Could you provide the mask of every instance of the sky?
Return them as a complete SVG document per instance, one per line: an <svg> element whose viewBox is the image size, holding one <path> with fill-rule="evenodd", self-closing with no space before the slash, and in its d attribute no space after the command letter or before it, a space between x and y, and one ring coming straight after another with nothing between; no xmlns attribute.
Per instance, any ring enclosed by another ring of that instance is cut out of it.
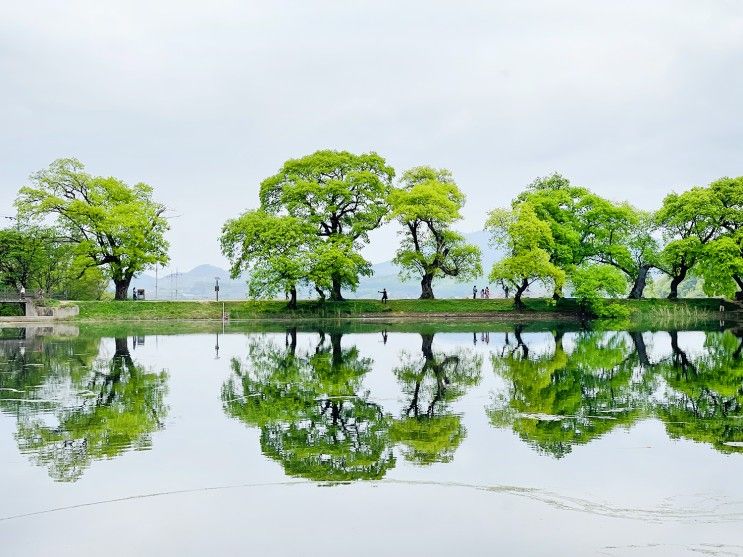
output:
<svg viewBox="0 0 743 557"><path fill-rule="evenodd" d="M706 184L719 177L743 175L743 0L563 1L240 1L3 1L0 20L0 216L13 215L13 197L31 173L64 156L82 160L90 173L151 184L171 215L171 269L184 271L203 263L227 266L219 251L218 238L223 221L256 206L259 181L275 173L285 160L326 148L380 153L399 172L422 163L449 168L468 199L459 230L480 230L489 210L504 206L534 178L557 171L600 194L647 209L657 208L666 193ZM374 233L364 253L373 263L391 259L396 245L395 229L390 225Z"/></svg>

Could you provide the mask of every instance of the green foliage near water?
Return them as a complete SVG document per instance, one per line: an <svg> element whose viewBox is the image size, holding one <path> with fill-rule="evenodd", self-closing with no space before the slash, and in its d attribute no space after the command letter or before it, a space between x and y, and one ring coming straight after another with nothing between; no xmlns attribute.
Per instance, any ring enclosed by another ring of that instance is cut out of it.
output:
<svg viewBox="0 0 743 557"><path fill-rule="evenodd" d="M54 218L60 236L74 253L74 264L83 272L90 267L102 269L106 277L115 283L117 299L126 299L132 276L156 264L167 264L168 243L163 236L169 227L164 215L165 207L153 200L153 188L147 184L139 183L130 186L121 180L113 177L92 176L86 172L82 163L75 159L58 159L46 168L32 175L28 186L21 187L16 204L21 221Z"/></svg>
<svg viewBox="0 0 743 557"><path fill-rule="evenodd" d="M421 279L421 299L434 299L433 281L445 277L466 281L482 275L480 248L468 244L454 226L462 217L465 197L449 170L426 166L411 167L394 183L395 171L377 152L358 154L340 150L322 150L285 162L275 174L264 179L258 189L260 206L225 222L220 239L222 252L230 261L232 277L247 276L250 297L267 299L286 294L289 308L299 312L298 294L303 288L315 293L320 300L343 301L343 290L355 291L361 278L372 274L372 267L360 251L370 242L370 234L386 222L396 223L401 241L390 253L402 277ZM488 279L513 293L516 306L524 310L522 300L538 282L558 300L567 295L578 299L586 317L627 317L620 304L605 304L600 297L642 299L649 284L654 295L667 288L670 300L690 291L690 281L707 296L723 296L743 301L743 177L723 177L707 185L669 193L656 211L643 211L625 202L606 199L557 173L531 181L512 201L510 207L491 210L484 227L492 234L492 244L506 253L489 271ZM154 188L144 183L129 185L118 179L89 175L77 159L60 159L31 176L29 185L22 187L16 200L18 226L0 231L0 283L13 288L37 288L47 295L86 298L100 297L102 283L113 280L116 300L126 299L132 278L148 268L168 262L165 207L154 200ZM54 220L52 228L42 226L45 220Z"/></svg>

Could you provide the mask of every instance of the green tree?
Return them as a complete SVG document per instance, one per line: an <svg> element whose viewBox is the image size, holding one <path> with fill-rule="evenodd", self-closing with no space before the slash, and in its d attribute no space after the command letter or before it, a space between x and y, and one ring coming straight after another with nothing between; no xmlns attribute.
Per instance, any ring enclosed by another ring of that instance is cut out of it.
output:
<svg viewBox="0 0 743 557"><path fill-rule="evenodd" d="M737 231L708 242L703 248L699 257L696 273L703 278L703 291L710 296L721 295L743 299L743 258L741 254L741 233Z"/></svg>
<svg viewBox="0 0 743 557"><path fill-rule="evenodd" d="M726 177L715 181L708 187L712 193L719 201L722 207L721 224L720 234L703 247L697 272L704 280L704 290L707 295L716 295L720 294L738 299L743 301L743 177L731 178Z"/></svg>
<svg viewBox="0 0 743 557"><path fill-rule="evenodd" d="M82 266L75 245L61 237L60 232L52 228L22 224L17 227L0 230L0 284L13 288L17 288L22 285L29 291L38 292L48 296L57 295L68 297L71 292L75 295L76 299L97 298L107 282L100 273Z"/></svg>
<svg viewBox="0 0 743 557"><path fill-rule="evenodd" d="M662 206L656 214L656 221L662 232L667 243L660 254L658 267L671 278L669 299L678 298L678 287L698 262L703 253L704 246L714 238L720 229L721 221L724 211L720 199L708 188L695 187L680 194L672 193L665 197Z"/></svg>
<svg viewBox="0 0 743 557"><path fill-rule="evenodd" d="M405 458L420 465L451 461L456 450L466 436L466 430L461 421L461 416L451 411L450 404L462 396L468 388L479 383L482 358L463 350L448 354L436 353L433 349L434 333L421 333L422 345L422 358L415 358L404 352L401 364L393 370L410 401L400 418L394 421L390 429L390 440L403 445Z"/></svg>
<svg viewBox="0 0 743 557"><path fill-rule="evenodd" d="M84 165L75 159L59 159L43 170L31 175L31 185L21 188L16 204L21 217L35 217L56 216L59 228L64 230L68 240L78 245L77 252L85 261L85 266L101 266L116 286L116 299L126 299L131 278L154 264L166 264L168 244L164 237L169 225L163 215L166 207L152 200L152 188L142 182L131 186L116 178L94 177L84 171Z"/></svg>
<svg viewBox="0 0 743 557"><path fill-rule="evenodd" d="M537 218L548 226L552 240L543 248L548 254L548 262L562 270L563 274L569 274L572 268L582 263L591 253L585 237L591 229L586 226L582 214L586 209L584 200L591 193L585 188L572 185L568 179L557 173L548 176L536 178L514 201L512 206L515 208L523 204L529 204ZM558 281L554 283L554 297L558 299L561 295L562 283Z"/></svg>
<svg viewBox="0 0 743 557"><path fill-rule="evenodd" d="M479 276L482 272L479 248L466 243L463 236L450 228L453 222L461 219L461 209L464 204L465 196L455 183L449 170L422 166L410 169L402 175L400 187L392 190L389 197L391 209L389 218L398 222L402 227L403 239L394 259L395 263L401 267L401 277L405 279L418 275L421 280L421 299L434 299L432 284L435 278L450 276L463 281Z"/></svg>
<svg viewBox="0 0 743 557"><path fill-rule="evenodd" d="M290 292L289 308L297 308L297 285L307 281L310 274L315 239L311 225L295 217L273 215L259 209L247 212L237 218L227 221L223 227L220 241L223 253L231 263L230 273L232 278L237 278L247 271L249 292L252 297L273 296L280 292Z"/></svg>
<svg viewBox="0 0 743 557"><path fill-rule="evenodd" d="M500 282L510 285L515 291L514 302L517 308L523 308L522 295L533 283L539 281L553 286L560 290L565 280L565 272L550 261L550 252L554 247L554 240L548 224L538 218L530 203L520 203L511 211L496 209L489 214L485 227L491 234L493 243L506 249L507 254L505 258L495 263L489 277L491 282Z"/></svg>
<svg viewBox="0 0 743 557"><path fill-rule="evenodd" d="M630 299L642 299L650 270L657 266L659 247L654 235L654 221L651 213L639 210L626 203L615 203L593 194L586 196L581 204L583 208L581 219L581 226L583 230L581 243L587 247L586 253L588 258L598 263L611 265L623 273L632 285L628 295Z"/></svg>
<svg viewBox="0 0 743 557"><path fill-rule="evenodd" d="M343 151L322 150L301 158L287 160L277 174L264 180L260 187L261 207L268 213L295 217L312 225L318 238L323 241L322 258L330 267L319 266L315 270L315 277L319 282L319 288L329 283L331 299L342 300L342 287L356 288L358 276L371 274L371 267L356 251L368 241L368 233L379 226L388 211L387 199L395 172L379 155L372 153L358 155Z"/></svg>

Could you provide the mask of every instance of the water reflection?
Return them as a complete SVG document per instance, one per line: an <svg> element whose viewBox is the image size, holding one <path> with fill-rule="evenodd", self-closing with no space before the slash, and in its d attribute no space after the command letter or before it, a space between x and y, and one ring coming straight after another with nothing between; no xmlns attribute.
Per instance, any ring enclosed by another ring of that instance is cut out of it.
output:
<svg viewBox="0 0 743 557"><path fill-rule="evenodd" d="M4 364L0 376L0 410L15 417L17 427L15 436L19 449L38 465L48 468L49 476L58 481L76 481L94 460L115 457L130 449L141 450L151 447L151 433L162 427L167 410L164 400L167 389L167 376L165 372L153 373L136 364L130 353L126 338L116 338L113 356L104 359L99 353L100 339L85 337L62 339L22 336L16 339L4 339L0 344L0 358Z"/></svg>
<svg viewBox="0 0 743 557"><path fill-rule="evenodd" d="M705 333L703 349L690 356L680 345L678 331L654 335L656 342L668 338L668 351L653 362L649 356L644 336L638 332L582 332L574 335L572 350L563 347L563 334L556 333L551 347L532 352L516 327L514 345L507 338L500 352L492 357L493 370L507 381L508 389L495 395L487 410L492 424L497 427L511 427L524 440L540 451L559 458L570 452L575 445L588 443L617 427L628 427L643 417L657 417L663 421L670 436L708 443L725 452L741 451L743 447L743 368L741 358L743 333L738 330Z"/></svg>
<svg viewBox="0 0 743 557"><path fill-rule="evenodd" d="M296 330L292 329L287 336L286 346L282 348L269 338L259 337L251 341L246 362L232 359L233 376L223 386L222 395L227 413L249 425L261 428L261 448L265 455L281 463L287 474L315 480L345 481L355 479L379 479L396 463L389 445L390 420L379 405L369 400L369 393L361 391L363 376L371 370L372 358L361 358L357 347L343 348L341 342L342 334L334 331L328 335L321 331L316 346L309 350L298 350Z"/></svg>
<svg viewBox="0 0 743 557"><path fill-rule="evenodd" d="M399 419L394 420L390 431L391 441L403 445L403 454L407 460L420 464L451 461L455 451L465 437L466 430L462 423L462 416L451 411L451 403L465 394L466 389L480 383L482 358L463 347L452 353L434 352L433 347L434 333L421 333L421 356L415 356L403 351L400 365L393 370L409 402Z"/></svg>
<svg viewBox="0 0 743 557"><path fill-rule="evenodd" d="M300 333L294 327L278 333L240 335L240 352L224 331L204 337L209 366L218 371L217 384L198 392L205 405L214 402L220 385L223 412L260 432L255 449L279 464L287 475L336 482L383 478L394 466L451 463L464 442L482 446L492 442L492 428L471 430L471 420L486 417L493 428L508 429L540 454L557 459L619 428L630 428L642 419L660 420L670 438L700 442L726 453L743 452L743 330L671 332L539 330L520 325L494 332L435 333L435 327L403 336L386 328L351 336L339 327ZM165 428L169 376L137 362L161 350L161 358L175 355L141 335L103 339L92 334L66 338L0 328L0 412L13 419L14 439L21 452L59 481L77 481L95 459L112 459L127 451L151 448L153 432ZM190 398L181 413L195 410Z"/></svg>
<svg viewBox="0 0 743 557"><path fill-rule="evenodd" d="M518 327L514 330L515 343L511 344L507 337L501 352L492 356L493 370L507 380L508 388L497 396L487 410L492 424L498 427L510 426L523 439L545 453L560 457L570 452L573 445L587 443L618 426L631 424L642 415L647 398L652 389L643 375L638 381L631 381L637 365L637 352L624 333L585 332L578 335L571 351L564 350L562 333L555 333L552 347L540 351L530 350Z"/></svg>
<svg viewBox="0 0 743 557"><path fill-rule="evenodd" d="M678 332L669 333L672 351L671 356L657 363L656 367L667 383L668 388L658 405L658 415L665 423L669 435L674 438L686 438L711 444L717 449L724 452L742 451L743 447L743 362L740 355L743 350L743 329L706 335L703 352L691 355L679 345Z"/></svg>

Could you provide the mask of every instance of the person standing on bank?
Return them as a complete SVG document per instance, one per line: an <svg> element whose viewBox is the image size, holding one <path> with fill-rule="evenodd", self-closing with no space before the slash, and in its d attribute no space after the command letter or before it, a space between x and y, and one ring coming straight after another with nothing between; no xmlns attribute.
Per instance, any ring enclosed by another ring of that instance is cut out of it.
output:
<svg viewBox="0 0 743 557"><path fill-rule="evenodd" d="M21 285L19 290L21 299L25 299L26 293L25 287L22 285Z"/></svg>
<svg viewBox="0 0 743 557"><path fill-rule="evenodd" d="M473 287L473 299L476 299L477 297L477 287L475 284Z"/></svg>
<svg viewBox="0 0 743 557"><path fill-rule="evenodd" d="M387 303L388 299L388 295L386 289L384 287L382 291L378 291L381 295L382 293L382 297L381 299L382 303Z"/></svg>

